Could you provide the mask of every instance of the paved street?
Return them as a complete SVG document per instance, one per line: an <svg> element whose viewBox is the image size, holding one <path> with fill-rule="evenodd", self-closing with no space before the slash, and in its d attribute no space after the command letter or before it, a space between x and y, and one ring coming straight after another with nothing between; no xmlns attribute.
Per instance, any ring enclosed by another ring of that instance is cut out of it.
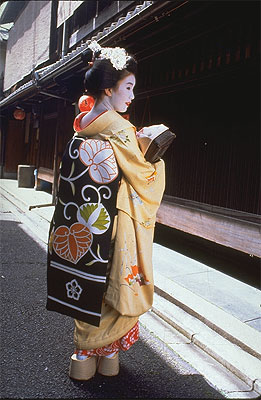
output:
<svg viewBox="0 0 261 400"><path fill-rule="evenodd" d="M98 375L86 383L72 381L68 377L69 357L73 350L73 322L70 318L51 312L47 312L45 308L46 294L46 255L45 246L22 221L24 216L4 199L1 202L1 257L2 261L1 280L1 313L4 323L1 324L1 398L148 398L183 398L206 399L223 398L199 373L175 354L165 349L163 354L161 344L145 328L141 327L141 338L128 353L121 352L121 371L117 377L108 378Z"/></svg>

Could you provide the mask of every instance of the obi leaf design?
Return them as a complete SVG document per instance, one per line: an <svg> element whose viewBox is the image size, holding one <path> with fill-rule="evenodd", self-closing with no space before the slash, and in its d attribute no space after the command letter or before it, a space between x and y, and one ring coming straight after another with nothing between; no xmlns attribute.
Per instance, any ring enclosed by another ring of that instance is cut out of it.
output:
<svg viewBox="0 0 261 400"><path fill-rule="evenodd" d="M99 216L95 222L95 223L92 224L92 226L100 230L105 230L107 227L107 225L109 222L108 214L104 208L101 208Z"/></svg>
<svg viewBox="0 0 261 400"><path fill-rule="evenodd" d="M77 219L79 223L86 225L91 232L96 235L101 235L109 228L111 219L109 214L105 207L102 203L88 203L83 205L78 209L77 214Z"/></svg>
<svg viewBox="0 0 261 400"><path fill-rule="evenodd" d="M118 168L115 156L112 148L110 143L106 141L101 140L87 139L80 145L79 152L79 157L82 163L89 168L89 174L92 180L97 183L109 183L116 179L118 175Z"/></svg>
<svg viewBox="0 0 261 400"><path fill-rule="evenodd" d="M84 205L82 209L80 209L80 213L83 219L87 222L88 222L90 215L97 209L98 205L99 204L86 204L88 205Z"/></svg>
<svg viewBox="0 0 261 400"><path fill-rule="evenodd" d="M87 253L92 243L93 236L89 229L84 225L80 223L75 223L69 227L62 225L56 229L53 235L53 249L58 256L62 258L75 264Z"/></svg>

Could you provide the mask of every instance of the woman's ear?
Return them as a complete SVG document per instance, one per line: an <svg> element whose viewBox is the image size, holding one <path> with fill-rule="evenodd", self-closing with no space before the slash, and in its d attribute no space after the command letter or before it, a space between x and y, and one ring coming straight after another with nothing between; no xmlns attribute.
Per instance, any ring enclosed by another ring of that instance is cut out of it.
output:
<svg viewBox="0 0 261 400"><path fill-rule="evenodd" d="M110 97L112 96L112 89L111 88L107 88L105 89L104 90L106 95Z"/></svg>

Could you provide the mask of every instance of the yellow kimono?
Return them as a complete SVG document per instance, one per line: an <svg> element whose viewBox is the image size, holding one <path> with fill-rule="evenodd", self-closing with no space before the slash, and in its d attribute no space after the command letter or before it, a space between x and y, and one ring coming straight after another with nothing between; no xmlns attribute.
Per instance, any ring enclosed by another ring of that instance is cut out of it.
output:
<svg viewBox="0 0 261 400"><path fill-rule="evenodd" d="M114 111L107 111L90 123L85 129L79 131L74 135L86 138L102 139L110 142L122 175L121 181L118 193L116 206L119 214L115 220L113 233L114 245L113 256L111 260L109 280L102 307L100 327L96 327L75 319L75 331L74 336L75 344L78 349L92 349L108 345L126 334L138 321L138 317L151 308L153 301L154 286L153 279L152 252L156 214L162 198L165 186L165 171L163 159L153 165L146 161L138 145L134 126Z"/></svg>

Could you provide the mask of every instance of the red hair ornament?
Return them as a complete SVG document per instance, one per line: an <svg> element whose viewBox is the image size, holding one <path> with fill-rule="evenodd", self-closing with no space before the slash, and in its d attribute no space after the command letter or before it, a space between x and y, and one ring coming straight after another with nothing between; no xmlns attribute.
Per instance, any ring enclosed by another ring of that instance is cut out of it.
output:
<svg viewBox="0 0 261 400"><path fill-rule="evenodd" d="M93 97L85 95L81 96L78 102L78 106L80 111L82 112L86 111L90 111L93 108L95 101Z"/></svg>

